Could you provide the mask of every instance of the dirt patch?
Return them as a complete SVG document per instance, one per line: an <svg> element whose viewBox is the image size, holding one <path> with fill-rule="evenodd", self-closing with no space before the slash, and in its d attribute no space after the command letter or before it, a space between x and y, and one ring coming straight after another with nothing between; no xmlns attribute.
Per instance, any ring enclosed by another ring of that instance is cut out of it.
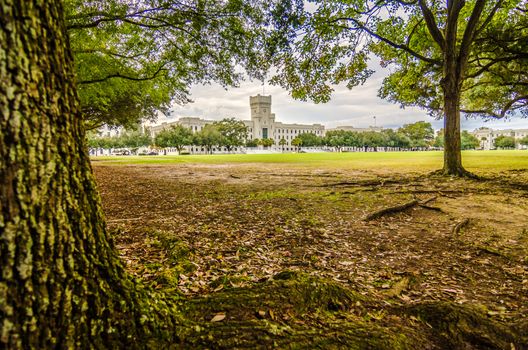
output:
<svg viewBox="0 0 528 350"><path fill-rule="evenodd" d="M372 173L310 170L272 164L228 165L184 165L169 166L94 166L109 227L116 232L115 240L130 272L158 288L172 288L185 295L203 295L217 291L252 285L267 280L282 270L292 270L326 278L392 305L411 305L428 301L449 301L476 306L493 319L518 322L528 314L528 201L526 189L518 184L519 173L504 174L485 181L449 179L419 174L409 176ZM417 206L370 221L363 220L368 213L414 200L423 201L436 196L428 205L439 210ZM454 235L453 227L467 218L469 222Z"/></svg>

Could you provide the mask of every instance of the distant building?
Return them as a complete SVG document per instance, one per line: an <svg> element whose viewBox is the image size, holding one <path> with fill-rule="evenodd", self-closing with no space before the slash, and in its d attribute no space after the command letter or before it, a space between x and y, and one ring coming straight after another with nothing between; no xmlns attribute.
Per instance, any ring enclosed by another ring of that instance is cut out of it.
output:
<svg viewBox="0 0 528 350"><path fill-rule="evenodd" d="M383 127L377 127L371 126L367 128L356 128L352 126L337 126L337 127L326 130L328 131L341 130L345 131L358 132L369 132L373 131L377 132L381 132L384 130Z"/></svg>
<svg viewBox="0 0 528 350"><path fill-rule="evenodd" d="M291 145L291 141L300 134L305 133L313 133L318 136L324 136L325 132L325 127L321 124L287 124L275 121L275 114L271 112L271 96L263 96L259 95L255 96L250 96L249 100L250 104L250 112L251 120L242 120L248 129L247 140L269 138L275 141L274 149L282 149L278 142L284 137L286 143L283 150L292 152L295 148ZM162 130L172 125L178 124L189 128L194 132L198 132L206 125L214 122L214 120L210 120L194 117L182 117L177 121L169 123L165 123L149 128L154 136Z"/></svg>
<svg viewBox="0 0 528 350"><path fill-rule="evenodd" d="M320 137L325 136L325 127L321 124L288 124L276 121L276 116L271 111L272 97L260 95L249 97L250 111L250 120L242 120L248 129L247 140L269 138L275 141L273 148L288 151L292 151L296 148L291 145L291 141L300 134L305 133L312 133ZM205 125L213 123L215 120L209 120L196 117L183 117L174 122L165 122L156 126L150 127L153 137L162 130L173 125L178 124L189 128L194 132L199 132ZM350 126L341 126L328 130L342 130L358 132L373 131L381 132L383 127L355 128ZM284 138L286 142L285 147L279 146L279 141Z"/></svg>
<svg viewBox="0 0 528 350"><path fill-rule="evenodd" d="M527 136L528 136L528 129L514 129L494 130L490 128L485 127L481 127L471 132L480 142L480 148L486 150L495 149L494 143L495 139L499 136L505 136L512 137L517 140L519 140ZM517 149L523 149L527 147L517 144Z"/></svg>

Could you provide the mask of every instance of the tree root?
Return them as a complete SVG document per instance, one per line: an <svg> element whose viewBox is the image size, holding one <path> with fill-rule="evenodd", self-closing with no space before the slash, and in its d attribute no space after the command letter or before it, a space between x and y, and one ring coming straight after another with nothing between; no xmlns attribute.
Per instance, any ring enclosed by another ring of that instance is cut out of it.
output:
<svg viewBox="0 0 528 350"><path fill-rule="evenodd" d="M475 248L479 250L481 252L500 257L512 261L510 260L514 260L511 256L507 254L502 252L495 248L486 246L475 246Z"/></svg>
<svg viewBox="0 0 528 350"><path fill-rule="evenodd" d="M472 179L476 180L480 180L481 178L477 175L470 172L463 168L461 168L455 173L449 172L448 170L444 169L442 169L436 170L428 174L428 176L443 176L456 177Z"/></svg>
<svg viewBox="0 0 528 350"><path fill-rule="evenodd" d="M180 335L180 348L235 348L239 349L274 348L405 349L421 349L425 348L444 349L523 349L527 337L516 329L490 319L481 311L468 306L445 302L429 302L392 308L376 297L363 295L330 281L296 272L283 272L273 279L252 287L224 291L200 298L182 302L182 314L187 321Z"/></svg>
<svg viewBox="0 0 528 350"><path fill-rule="evenodd" d="M404 211L418 205L419 201L417 200L414 200L407 202L400 205L388 207L378 210L367 215L364 220L366 221L370 221L381 217L390 214L392 214Z"/></svg>
<svg viewBox="0 0 528 350"><path fill-rule="evenodd" d="M418 316L422 320L428 323L434 328L436 333L442 335L445 342L442 347L452 349L526 349L526 339L520 340L527 337L516 334L516 330L488 318L479 310L470 306L457 305L453 303L445 302L427 302L410 308L406 311Z"/></svg>
<svg viewBox="0 0 528 350"><path fill-rule="evenodd" d="M316 186L319 187L350 187L355 186L360 187L364 187L383 186L387 184L396 184L407 183L415 180L413 179L403 179L399 180L389 179L382 179L380 180L370 180L348 181L339 182L333 183L329 183Z"/></svg>
<svg viewBox="0 0 528 350"><path fill-rule="evenodd" d="M430 202L436 199L438 197L434 196L421 202L416 199L396 206L387 207L373 212L367 215L364 220L368 222L386 215L392 214L404 211L417 206L423 207L427 209L437 210L438 212L442 210L439 208L427 206L426 203Z"/></svg>

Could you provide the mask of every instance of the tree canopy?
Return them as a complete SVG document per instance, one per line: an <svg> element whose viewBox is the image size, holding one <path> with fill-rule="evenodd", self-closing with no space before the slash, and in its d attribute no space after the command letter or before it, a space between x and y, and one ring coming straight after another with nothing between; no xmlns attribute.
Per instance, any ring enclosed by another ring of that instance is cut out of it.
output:
<svg viewBox="0 0 528 350"><path fill-rule="evenodd" d="M200 131L194 134L194 139L195 144L205 147L208 152L212 154L213 147L218 146L222 144L224 138L219 129L217 125L211 124L206 124Z"/></svg>
<svg viewBox="0 0 528 350"><path fill-rule="evenodd" d="M365 0L338 0L334 1L315 1L312 8L305 10L302 1L293 1L277 10L275 26L281 31L287 33L280 49L273 58L280 71L271 81L290 90L293 97L304 100L309 98L317 102L325 102L330 99L333 84L343 83L352 88L363 83L373 72L367 62L374 55L378 56L381 66L390 68L390 72L379 92L380 96L403 106L416 106L427 109L432 116L444 118L445 140L444 173L455 175L467 175L462 165L460 150L460 112L487 117L504 117L519 113L525 116L528 112L528 21L526 1L502 0L454 0L443 2L420 0L410 1L388 0L374 2Z"/></svg>
<svg viewBox="0 0 528 350"><path fill-rule="evenodd" d="M172 147L176 148L180 153L184 146L193 144L193 135L192 131L188 128L184 126L177 124L179 125L173 125L169 128L161 130L155 137L155 142L157 146L165 148L166 147Z"/></svg>
<svg viewBox="0 0 528 350"><path fill-rule="evenodd" d="M217 128L223 137L221 145L226 147L228 151L231 151L234 147L238 147L243 145L246 141L248 128L246 126L243 121L237 120L234 118L225 118L221 120L213 123Z"/></svg>
<svg viewBox="0 0 528 350"><path fill-rule="evenodd" d="M159 0L145 0L126 2L117 0L101 1L65 0L67 26L74 58L81 106L88 127L97 127L102 124L128 126L142 119L155 119L158 111L167 112L172 102L179 103L189 103L189 87L194 84L216 82L223 86L236 86L243 76L240 66L255 77L261 77L260 61L263 44L264 18L260 2L253 2L233 0L226 1L214 0L209 1L193 0L182 2Z"/></svg>
<svg viewBox="0 0 528 350"><path fill-rule="evenodd" d="M477 137L470 133L466 130L461 132L461 149L464 150L476 149L480 147L480 141ZM441 148L444 147L444 132L442 128L432 142L432 146Z"/></svg>
<svg viewBox="0 0 528 350"><path fill-rule="evenodd" d="M494 146L497 148L507 149L510 148L515 148L516 144L516 142L515 138L510 136L500 135L494 141Z"/></svg>
<svg viewBox="0 0 528 350"><path fill-rule="evenodd" d="M303 139L301 137L297 136L291 141L291 145L296 147L299 150L302 145L303 145Z"/></svg>
<svg viewBox="0 0 528 350"><path fill-rule="evenodd" d="M266 147L271 147L275 143L273 139L269 138L263 138L258 141L258 144L263 145L261 146L268 148Z"/></svg>
<svg viewBox="0 0 528 350"><path fill-rule="evenodd" d="M312 133L302 133L297 136L302 141L301 144L306 147L310 147L317 146L321 145L322 141L322 138L318 137L316 134Z"/></svg>
<svg viewBox="0 0 528 350"><path fill-rule="evenodd" d="M471 134L466 130L463 130L461 134L461 147L463 150L476 149L480 146L480 142L477 137Z"/></svg>
<svg viewBox="0 0 528 350"><path fill-rule="evenodd" d="M397 130L402 134L406 136L410 139L412 147L427 147L431 142L434 138L434 130L432 127L431 123L423 121L419 121L411 124L406 124Z"/></svg>

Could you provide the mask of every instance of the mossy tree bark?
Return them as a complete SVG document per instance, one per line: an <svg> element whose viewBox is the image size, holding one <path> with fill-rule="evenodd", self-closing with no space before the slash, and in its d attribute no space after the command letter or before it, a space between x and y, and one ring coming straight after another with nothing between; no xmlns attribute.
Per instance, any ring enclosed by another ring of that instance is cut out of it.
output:
<svg viewBox="0 0 528 350"><path fill-rule="evenodd" d="M152 312L152 305L146 305L144 294L126 274L121 266L105 227L103 215L88 156L73 76L72 63L62 18L62 9L59 1L43 0L0 0L0 200L2 212L0 221L0 348L48 348L111 347L113 343L133 345L139 338L143 341L154 331L148 324L161 315ZM172 322L169 318L161 323L166 325Z"/></svg>

